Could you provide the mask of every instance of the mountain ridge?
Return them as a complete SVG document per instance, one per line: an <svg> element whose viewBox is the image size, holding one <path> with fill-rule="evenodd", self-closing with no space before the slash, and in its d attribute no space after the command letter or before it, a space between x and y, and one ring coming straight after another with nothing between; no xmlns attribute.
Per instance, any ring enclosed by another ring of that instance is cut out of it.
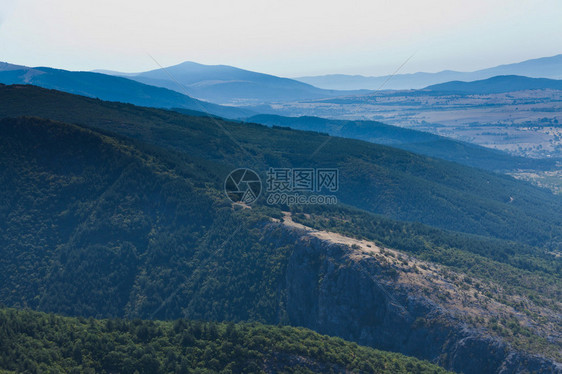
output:
<svg viewBox="0 0 562 374"><path fill-rule="evenodd" d="M280 77L269 74L255 72L226 65L206 65L188 61L171 66L138 73L124 73L105 71L107 73L125 76L143 83L166 88L180 92L186 92L191 96L218 103L244 105L265 102L292 101L322 98L355 94L367 93L367 90L338 91L321 89L299 81L288 78Z"/></svg>
<svg viewBox="0 0 562 374"><path fill-rule="evenodd" d="M511 92L527 90L546 89L562 90L562 80L558 80L543 78L533 78L516 75L499 75L490 78L468 82L458 81L453 81L429 86L424 88L423 91L452 92L456 92L466 94L479 94L479 95Z"/></svg>
<svg viewBox="0 0 562 374"><path fill-rule="evenodd" d="M454 80L465 81L470 81L486 79L498 75L521 75L536 78L562 79L562 54L552 56L533 59L486 68L470 72L463 72L451 70L445 70L434 73L422 72L380 76L371 76L335 74L299 77L294 79L320 87L328 89L420 89L427 86Z"/></svg>
<svg viewBox="0 0 562 374"><path fill-rule="evenodd" d="M168 108L174 107L205 112L225 117L237 118L251 115L251 111L237 108L222 106L212 103L204 102L174 91L159 87L150 86L130 79L92 72L78 72L42 67L20 69L19 66L12 65L4 70L0 69L0 83L7 84L31 84L50 89L56 89L67 92L97 98L108 101L122 102L145 106Z"/></svg>

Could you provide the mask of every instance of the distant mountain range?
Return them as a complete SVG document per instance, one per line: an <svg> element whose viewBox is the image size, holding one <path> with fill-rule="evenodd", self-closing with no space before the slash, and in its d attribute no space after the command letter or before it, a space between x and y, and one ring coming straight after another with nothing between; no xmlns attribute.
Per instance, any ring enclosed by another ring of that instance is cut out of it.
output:
<svg viewBox="0 0 562 374"><path fill-rule="evenodd" d="M177 108L194 111L205 112L215 115L231 118L242 118L252 114L252 111L204 102L168 89L143 84L130 79L92 72L78 72L42 67L36 67L32 68L23 66L0 63L0 83L7 84L30 84L50 89L54 89L109 101L129 103L141 106L165 108Z"/></svg>
<svg viewBox="0 0 562 374"><path fill-rule="evenodd" d="M420 72L411 74L398 74L394 76L371 76L336 74L316 76L310 76L295 78L296 80L326 89L348 90L367 89L417 89L436 84L451 81L472 81L485 79L500 75L516 75L539 78L562 79L562 53L556 56L533 59L517 63L507 64L471 72L463 72L448 70L435 73Z"/></svg>
<svg viewBox="0 0 562 374"><path fill-rule="evenodd" d="M549 89L562 90L562 80L557 80L542 78L532 78L514 75L504 75L470 82L454 81L428 86L425 90L441 92L469 94L490 94L510 92L534 89Z"/></svg>
<svg viewBox="0 0 562 374"><path fill-rule="evenodd" d="M226 89L226 82L242 81L246 84L251 81L257 82L254 87L262 92L261 97L271 97L281 92L274 87L284 87L288 96L296 86L295 97L301 94L303 86L310 92L324 92L309 85L286 79L225 66L207 66L188 62L176 66L138 74L135 79L143 80L145 84L125 77L89 72L76 72L42 67L32 68L0 62L0 84L30 84L109 101L128 103L148 107L168 108L190 115L211 115L303 130L323 132L336 136L358 139L380 144L386 144L417 153L494 171L508 171L518 169L550 169L555 160L532 160L510 156L504 153L422 132L415 131L371 121L351 121L331 120L315 117L284 117L272 115L255 115L262 112L263 105L249 106L244 109L204 102L163 87L156 87L147 83L160 83L172 86L204 87L203 81L224 82L209 85L215 87L208 92L220 93L225 100L236 101L244 100L238 95L244 95L242 85L239 92ZM455 94L496 93L535 89L562 89L562 80L513 76L498 76L487 79L471 82L454 81L430 86L418 91L410 91L411 96L422 93L437 94ZM362 100L363 95L327 99L331 100ZM174 82L168 74L182 82ZM346 91L329 91L341 93Z"/></svg>
<svg viewBox="0 0 562 374"><path fill-rule="evenodd" d="M552 79L535 79L507 74L535 76L540 74L554 78L562 78L562 55L533 60L516 64L504 65L471 73L448 71L437 73L420 73L400 75L392 77L369 77L340 75L312 77L309 84L294 80L250 71L224 65L205 65L192 62L186 62L173 66L140 73L123 73L105 70L93 72L79 72L43 67L29 67L0 62L0 84L30 84L101 99L151 107L170 108L202 112L233 119L246 118L261 112L269 112L261 107L274 103L283 103L370 95L374 91L363 89L323 89L312 85L346 88L368 87L373 88L424 88L430 91L457 91L463 93L493 93L542 88L561 89L562 83ZM466 80L477 81L470 84L462 83ZM488 80L499 75L503 76Z"/></svg>
<svg viewBox="0 0 562 374"><path fill-rule="evenodd" d="M189 95L200 99L222 104L234 104L238 105L255 104L266 102L283 102L325 98L345 95L364 94L368 90L340 91L321 89L308 84L291 79L245 70L230 66L222 65L205 65L193 62L185 62L174 66L138 73L126 73L104 70L96 70L96 72L125 77L142 83L165 88Z"/></svg>

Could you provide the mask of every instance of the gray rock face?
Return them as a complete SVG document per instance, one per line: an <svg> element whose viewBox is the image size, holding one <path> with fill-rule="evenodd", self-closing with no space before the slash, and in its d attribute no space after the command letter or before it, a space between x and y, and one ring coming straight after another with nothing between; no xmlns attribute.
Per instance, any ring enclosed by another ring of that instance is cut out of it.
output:
<svg viewBox="0 0 562 374"><path fill-rule="evenodd" d="M506 343L478 329L470 327L424 296L414 294L394 283L387 270L372 257L359 260L350 257L350 251L347 246L330 243L308 235L304 232L274 225L270 231L270 237L280 242L293 243L295 249L288 262L286 272L286 299L283 303L290 324L310 328L320 333L335 336L383 350L394 351L428 360L451 370L468 374L536 372L541 373L562 373L562 365L543 358L514 350Z"/></svg>

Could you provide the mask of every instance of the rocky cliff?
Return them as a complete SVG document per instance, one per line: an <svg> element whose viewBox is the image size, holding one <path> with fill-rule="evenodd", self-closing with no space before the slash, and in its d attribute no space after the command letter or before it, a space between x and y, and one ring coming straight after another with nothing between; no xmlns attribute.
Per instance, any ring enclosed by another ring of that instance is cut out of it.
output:
<svg viewBox="0 0 562 374"><path fill-rule="evenodd" d="M290 325L307 327L322 333L339 337L384 350L395 351L425 359L457 372L478 374L487 373L516 373L523 372L562 373L562 365L548 359L512 349L509 344L490 334L483 328L468 324L454 312L436 302L423 291L423 285L403 284L400 272L404 270L373 255L363 253L357 244L349 245L315 235L305 229L277 222L268 228L267 240L276 240L279 245L294 244L294 250L288 262L286 272L286 300L282 301ZM432 274L422 273L421 278Z"/></svg>

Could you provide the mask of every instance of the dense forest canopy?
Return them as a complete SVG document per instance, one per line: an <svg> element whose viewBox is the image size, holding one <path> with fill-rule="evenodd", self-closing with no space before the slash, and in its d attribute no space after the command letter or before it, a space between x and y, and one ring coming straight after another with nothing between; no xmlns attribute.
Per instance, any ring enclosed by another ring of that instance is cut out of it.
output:
<svg viewBox="0 0 562 374"><path fill-rule="evenodd" d="M287 305L290 286L288 268L294 265L298 237L283 226L283 216L289 211L295 221L312 228L364 239L438 265L461 276L462 282L480 287L485 297L537 322L560 312L562 258L558 256L562 232L561 199L549 192L509 177L384 146L320 134L198 116L96 100L28 86L0 86L0 130L0 222L0 302L12 307L29 308L66 315L100 318L188 319L215 321L254 321L270 324L294 325L293 306ZM231 203L223 192L225 177L236 167L251 167L266 181L268 168L323 167L337 168L340 174L339 205L284 206L268 204L264 195L249 208ZM494 322L473 322L523 350L555 357L559 344L522 326L511 317ZM321 253L311 266L319 269L325 256ZM342 262L336 266L352 269L358 265ZM157 355L158 366L164 368L165 360ZM321 273L316 281L321 289ZM72 369L83 364L76 361Z"/></svg>

